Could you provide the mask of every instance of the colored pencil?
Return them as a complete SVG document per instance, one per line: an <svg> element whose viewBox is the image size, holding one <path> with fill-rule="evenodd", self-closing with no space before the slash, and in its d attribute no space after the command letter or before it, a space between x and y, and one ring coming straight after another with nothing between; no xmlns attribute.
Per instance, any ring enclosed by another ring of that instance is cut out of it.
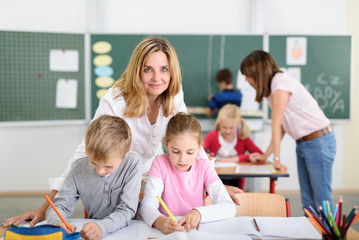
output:
<svg viewBox="0 0 359 240"><path fill-rule="evenodd" d="M177 221L176 220L166 205L160 196L157 196L157 198L162 206L165 210L169 216L173 221Z"/></svg>
<svg viewBox="0 0 359 240"><path fill-rule="evenodd" d="M63 217L53 203L50 198L46 195L45 194L45 198L54 210L61 220L65 225L68 229L69 230L71 231L71 227L70 226Z"/></svg>
<svg viewBox="0 0 359 240"><path fill-rule="evenodd" d="M325 225L330 231L334 236L334 231L330 224L328 219L325 215L323 209L323 207L321 206L319 206L319 210L321 214L322 220L323 220Z"/></svg>
<svg viewBox="0 0 359 240"><path fill-rule="evenodd" d="M352 215L350 220L347 222L347 226L346 226L344 231L345 233L346 235L346 233L352 224L354 219L356 216L357 214L358 216L358 211L355 211Z"/></svg>
<svg viewBox="0 0 359 240"><path fill-rule="evenodd" d="M305 208L304 209L305 213L307 214L309 218L311 218L313 222L320 230L321 231L323 232L321 233L328 234L328 230L327 232L324 226L324 229L320 223L320 221L318 222L310 212Z"/></svg>
<svg viewBox="0 0 359 240"><path fill-rule="evenodd" d="M358 207L356 204L348 215L347 218L346 223L348 223L352 216L354 212Z"/></svg>
<svg viewBox="0 0 359 240"><path fill-rule="evenodd" d="M338 213L337 215L338 208L338 204L336 204L334 210L333 214L333 218L335 221L338 227Z"/></svg>
<svg viewBox="0 0 359 240"><path fill-rule="evenodd" d="M333 223L332 224L334 231L337 236L341 236L340 232L334 220L333 216L331 212L329 212L328 215L329 221Z"/></svg>
<svg viewBox="0 0 359 240"><path fill-rule="evenodd" d="M343 224L341 222L342 216L342 211L343 199L342 195L340 195L338 201L338 225L339 227Z"/></svg>
<svg viewBox="0 0 359 240"><path fill-rule="evenodd" d="M341 232L343 236L345 233L346 220L347 216L344 212L343 217L343 219L341 227Z"/></svg>

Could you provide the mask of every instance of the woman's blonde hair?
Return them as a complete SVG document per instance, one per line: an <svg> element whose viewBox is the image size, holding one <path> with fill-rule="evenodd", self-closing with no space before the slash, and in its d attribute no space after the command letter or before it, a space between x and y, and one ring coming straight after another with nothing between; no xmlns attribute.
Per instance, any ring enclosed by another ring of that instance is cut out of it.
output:
<svg viewBox="0 0 359 240"><path fill-rule="evenodd" d="M187 133L192 135L193 137L197 139L199 145L201 145L202 139L202 135L201 126L199 122L193 115L185 113L180 112L173 116L169 121L167 126L165 139L167 143L172 139L176 137L181 134Z"/></svg>
<svg viewBox="0 0 359 240"><path fill-rule="evenodd" d="M132 138L132 134L130 129L127 123L123 119L119 117L106 115L103 115L91 122L90 126L88 127L85 139L86 153L91 159L93 161L106 163L110 158L114 157L118 157L123 158L127 153L130 149Z"/></svg>
<svg viewBox="0 0 359 240"><path fill-rule="evenodd" d="M124 97L126 104L124 111L124 115L128 117L139 117L145 114L146 109L148 105L148 98L143 84L141 80L141 72L143 71L144 65L149 55L154 52L161 51L165 53L169 62L169 70L171 74L171 79L168 88L158 97L159 105L162 105L165 117L167 117L173 113L174 106L173 97L179 93L182 81L180 67L177 55L173 47L165 38L153 36L150 36L141 41L137 46L134 51L126 69L118 81L115 82L114 87L119 89L119 93Z"/></svg>
<svg viewBox="0 0 359 240"><path fill-rule="evenodd" d="M282 72L274 61L271 55L267 52L260 50L256 50L247 56L242 62L240 68L242 74L253 79L256 84L256 101L261 103L264 97L268 97L271 93L271 85L272 79L277 72Z"/></svg>
<svg viewBox="0 0 359 240"><path fill-rule="evenodd" d="M220 124L223 119L232 119L237 121L238 125L241 124L240 131L239 129L238 135L240 139L244 139L248 137L250 134L250 129L245 119L241 118L241 114L240 110L237 105L231 104L225 104L220 110L217 117L215 124L215 129L219 131L220 129Z"/></svg>

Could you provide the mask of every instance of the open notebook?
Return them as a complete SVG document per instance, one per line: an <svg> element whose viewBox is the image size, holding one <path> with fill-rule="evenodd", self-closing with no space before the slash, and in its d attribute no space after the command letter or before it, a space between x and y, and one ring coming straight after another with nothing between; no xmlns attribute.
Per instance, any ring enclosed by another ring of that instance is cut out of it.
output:
<svg viewBox="0 0 359 240"><path fill-rule="evenodd" d="M221 233L232 234L238 234L245 235L249 236L253 238L272 239L284 238L297 239L321 239L321 236L312 225L305 217L237 217L219 221L221 222L214 222L201 224L199 230L215 234ZM260 231L257 231L254 223L253 218L255 218L258 225Z"/></svg>
<svg viewBox="0 0 359 240"><path fill-rule="evenodd" d="M205 239L206 240L219 239L224 240L241 239L245 240L253 238L270 239L290 238L291 239L322 239L321 235L316 230L308 220L304 217L255 217L257 223L260 230L259 232L257 231L253 221L253 217L237 217L229 219L207 223L200 224L198 231L194 230L189 233L182 232L178 233L173 233L166 236L157 229L148 227L143 221L140 221L139 226L139 231L138 233L139 239L145 239L148 237L147 239L154 239L165 240L169 239L184 240L190 240L194 239L199 240Z"/></svg>

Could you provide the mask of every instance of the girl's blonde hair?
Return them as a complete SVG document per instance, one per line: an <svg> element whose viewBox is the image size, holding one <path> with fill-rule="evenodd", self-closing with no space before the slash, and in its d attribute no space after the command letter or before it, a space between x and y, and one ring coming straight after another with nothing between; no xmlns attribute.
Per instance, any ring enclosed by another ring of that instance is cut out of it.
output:
<svg viewBox="0 0 359 240"><path fill-rule="evenodd" d="M169 68L171 75L169 86L158 98L159 104L162 105L165 117L167 117L173 113L174 105L173 100L174 96L178 94L180 90L182 81L179 62L174 48L166 39L161 37L152 36L144 39L138 44L134 51L126 69L118 81L115 82L114 87L119 89L119 93L124 97L126 104L124 111L124 115L128 117L139 117L144 115L148 104L148 98L143 84L141 78L141 72L143 71L144 65L149 55L154 52L161 51L165 53L169 62Z"/></svg>
<svg viewBox="0 0 359 240"><path fill-rule="evenodd" d="M110 158L114 157L118 157L123 158L128 151L130 150L132 138L132 134L130 129L127 123L123 119L119 117L106 115L103 115L98 118L91 122L91 123L87 130L85 140L86 152L88 156L90 156L92 161L106 163Z"/></svg>
<svg viewBox="0 0 359 240"><path fill-rule="evenodd" d="M201 126L199 122L193 115L185 113L180 112L173 116L169 121L167 126L165 139L167 143L172 139L176 137L181 134L187 133L192 135L193 137L197 139L199 145L201 145L202 137L202 135Z"/></svg>
<svg viewBox="0 0 359 240"><path fill-rule="evenodd" d="M245 119L241 118L241 114L240 110L237 105L231 104L225 104L220 110L217 117L215 124L215 128L216 130L220 130L220 124L223 119L232 119L236 120L238 124L241 124L241 127L238 133L239 139L243 139L247 138L250 134L250 129Z"/></svg>

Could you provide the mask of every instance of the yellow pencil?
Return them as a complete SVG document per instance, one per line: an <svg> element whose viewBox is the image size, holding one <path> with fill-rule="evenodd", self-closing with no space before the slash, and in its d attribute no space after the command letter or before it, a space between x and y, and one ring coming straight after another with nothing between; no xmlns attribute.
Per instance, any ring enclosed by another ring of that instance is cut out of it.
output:
<svg viewBox="0 0 359 240"><path fill-rule="evenodd" d="M157 198L162 206L165 210L169 216L173 221L177 221L176 220L168 208L164 202L159 195L158 197L157 195Z"/></svg>

